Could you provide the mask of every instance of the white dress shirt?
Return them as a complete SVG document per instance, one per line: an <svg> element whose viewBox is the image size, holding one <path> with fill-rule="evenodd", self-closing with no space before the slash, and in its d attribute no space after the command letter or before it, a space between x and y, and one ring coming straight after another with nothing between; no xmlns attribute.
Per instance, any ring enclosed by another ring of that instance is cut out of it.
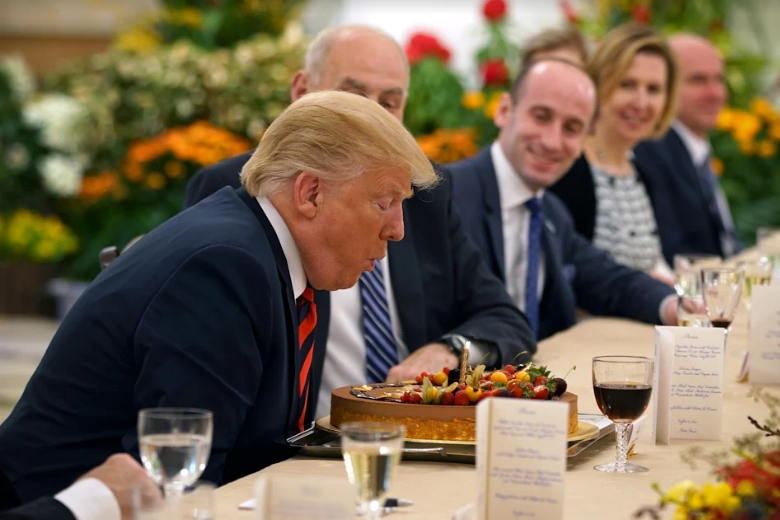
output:
<svg viewBox="0 0 780 520"><path fill-rule="evenodd" d="M288 227L279 213L273 205L267 198L261 197L256 198L276 234L281 246L286 259L293 289L294 296L296 299L302 295L307 285L307 278L303 266L299 251L291 234Z"/></svg>
<svg viewBox="0 0 780 520"><path fill-rule="evenodd" d="M528 266L527 253L530 218L530 212L525 203L535 196L541 199L544 193L544 189L534 195L517 173L497 140L491 147L491 157L494 165L499 190L504 242L504 257L506 288L512 300L520 310L525 311L526 283ZM540 303L544 288L545 272L544 254L540 243L538 281L537 286L538 298Z"/></svg>
<svg viewBox="0 0 780 520"><path fill-rule="evenodd" d="M66 506L77 520L121 520L121 512L118 502L110 489L101 481L93 478L89 478L76 482L68 488L57 494L54 498Z"/></svg>

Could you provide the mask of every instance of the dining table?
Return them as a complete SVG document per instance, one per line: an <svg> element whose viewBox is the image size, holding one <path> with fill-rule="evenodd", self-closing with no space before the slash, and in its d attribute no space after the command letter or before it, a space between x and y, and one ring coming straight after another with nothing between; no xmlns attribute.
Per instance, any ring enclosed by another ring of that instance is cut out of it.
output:
<svg viewBox="0 0 780 520"><path fill-rule="evenodd" d="M768 406L750 396L752 385L739 378L749 341L748 312L741 306L728 334L724 371L722 432L718 441L673 440L667 445L653 444L653 407L652 398L630 462L649 468L645 473L623 474L598 472L593 466L614 461L616 444L614 432L573 457L569 457L564 482L564 519L596 518L600 520L629 519L641 508L658 504L659 494L653 489L654 483L665 489L686 478L700 484L715 481L710 464L699 460L692 465L686 459L693 449L703 449L705 454L732 449L735 437L758 432L747 417L761 421L769 415ZM577 325L539 343L533 362L547 367L556 375L562 376L575 367L567 376L568 390L578 395L579 413L600 414L594 397L592 379L592 357L604 355L625 355L655 357L655 326L623 319L600 317L583 317ZM456 511L476 499L479 486L475 465L467 463L437 462L420 462L403 460L396 469L388 495L413 501L413 506L395 509L389 516L401 520L450 520ZM257 480L264 476L286 475L317 476L327 479L348 479L343 460L299 455L218 488L215 494L215 520L254 520L255 511L239 510L240 503L252 498ZM764 391L780 397L780 387L766 387ZM670 518L674 508L668 508L662 516Z"/></svg>

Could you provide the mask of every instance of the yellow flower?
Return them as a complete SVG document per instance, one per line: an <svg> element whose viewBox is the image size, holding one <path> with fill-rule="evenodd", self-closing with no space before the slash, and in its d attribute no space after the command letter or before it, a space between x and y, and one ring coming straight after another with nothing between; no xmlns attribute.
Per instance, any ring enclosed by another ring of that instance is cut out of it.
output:
<svg viewBox="0 0 780 520"><path fill-rule="evenodd" d="M115 44L120 50L131 52L146 53L159 47L162 43L161 38L155 33L146 28L140 28L119 34L116 39Z"/></svg>
<svg viewBox="0 0 780 520"><path fill-rule="evenodd" d="M760 157L767 158L771 157L775 155L777 151L777 147L773 141L769 140L763 140L757 143L757 152Z"/></svg>
<svg viewBox="0 0 780 520"><path fill-rule="evenodd" d="M487 118L492 119L494 118L497 111L498 106L500 98L493 96L487 104L484 109L484 113Z"/></svg>
<svg viewBox="0 0 780 520"><path fill-rule="evenodd" d="M184 168L180 162L176 161L168 161L164 166L164 170L167 176L172 179L176 179L181 177L184 171Z"/></svg>
<svg viewBox="0 0 780 520"><path fill-rule="evenodd" d="M707 483L703 486L702 493L705 506L722 512L729 513L735 510L739 507L741 501L738 497L734 496L734 491L729 484L722 482L715 485Z"/></svg>
<svg viewBox="0 0 780 520"><path fill-rule="evenodd" d="M755 495L756 491L753 482L748 480L744 480L739 483L737 487L736 492L739 496L743 496L743 497Z"/></svg>
<svg viewBox="0 0 780 520"><path fill-rule="evenodd" d="M694 492L689 498L687 502L688 507L695 510L701 510L704 506L704 500L703 496L701 492Z"/></svg>
<svg viewBox="0 0 780 520"><path fill-rule="evenodd" d="M724 169L724 164L722 160L714 156L711 161L711 168L713 172L718 176L722 176Z"/></svg>
<svg viewBox="0 0 780 520"><path fill-rule="evenodd" d="M733 132L737 140L745 140L752 139L758 132L761 128L762 124L758 117L750 113L741 111L734 113Z"/></svg>
<svg viewBox="0 0 780 520"><path fill-rule="evenodd" d="M683 506L679 506L675 511L673 515L672 520L688 520L689 516L689 512L687 508Z"/></svg>
<svg viewBox="0 0 780 520"><path fill-rule="evenodd" d="M484 105L485 101L485 97L482 91L474 91L466 93L462 96L462 104L466 109L471 110L478 110Z"/></svg>
<svg viewBox="0 0 780 520"><path fill-rule="evenodd" d="M202 27L203 21L203 14L197 8L180 8L178 9L170 9L167 13L167 17L170 22L177 25L198 28Z"/></svg>
<svg viewBox="0 0 780 520"><path fill-rule="evenodd" d="M734 121L734 111L728 108L723 108L719 114L717 120L717 126L718 130L723 131L727 131L731 129L733 125Z"/></svg>
<svg viewBox="0 0 780 520"><path fill-rule="evenodd" d="M775 140L780 140L780 123L774 123L768 128L768 133L771 138Z"/></svg>
<svg viewBox="0 0 780 520"><path fill-rule="evenodd" d="M750 156L755 153L755 142L748 140L739 140L738 145L740 150L743 155Z"/></svg>
<svg viewBox="0 0 780 520"><path fill-rule="evenodd" d="M690 496L698 491L696 484L690 480L684 480L674 485L665 495L663 499L666 502L679 503L677 504L687 503Z"/></svg>
<svg viewBox="0 0 780 520"><path fill-rule="evenodd" d="M34 253L35 257L41 260L47 261L52 259L56 253L56 247L53 242L44 240L44 241L39 242L35 248Z"/></svg>
<svg viewBox="0 0 780 520"><path fill-rule="evenodd" d="M153 190L158 191L164 188L166 184L166 180L165 176L160 173L156 172L151 172L144 181L144 184L149 188Z"/></svg>
<svg viewBox="0 0 780 520"><path fill-rule="evenodd" d="M767 99L763 98L756 98L751 101L750 106L750 111L760 117L767 119L774 119L776 116L774 109Z"/></svg>

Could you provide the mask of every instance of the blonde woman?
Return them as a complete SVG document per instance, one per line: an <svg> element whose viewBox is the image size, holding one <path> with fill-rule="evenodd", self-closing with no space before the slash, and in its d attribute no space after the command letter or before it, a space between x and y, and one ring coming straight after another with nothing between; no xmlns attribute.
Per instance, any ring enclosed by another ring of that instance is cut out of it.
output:
<svg viewBox="0 0 780 520"><path fill-rule="evenodd" d="M653 199L654 189L660 180L648 178L648 173L637 168L631 151L640 141L664 135L675 115L678 85L678 73L675 58L665 38L649 27L629 24L617 28L607 34L586 64L586 68L598 87L599 111L590 135L586 138L583 154L570 170L551 190L565 202L574 218L577 231L593 242L595 246L610 253L619 263L644 271L668 283L673 283L670 270L662 254L662 239L659 235L658 219L672 218L669 212L663 209L663 201Z"/></svg>

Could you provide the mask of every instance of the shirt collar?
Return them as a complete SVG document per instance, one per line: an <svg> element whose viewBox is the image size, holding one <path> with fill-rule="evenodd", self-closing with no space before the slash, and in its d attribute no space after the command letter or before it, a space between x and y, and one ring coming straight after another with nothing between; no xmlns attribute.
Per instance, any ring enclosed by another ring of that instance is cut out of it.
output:
<svg viewBox="0 0 780 520"><path fill-rule="evenodd" d="M532 192L526 185L520 176L515 170L502 148L499 142L495 141L491 146L490 152L496 174L500 197L500 202L502 211L510 210L522 205L535 196ZM541 199L545 190L541 190L536 196Z"/></svg>
<svg viewBox="0 0 780 520"><path fill-rule="evenodd" d="M696 135L680 121L675 120L672 124L673 129L678 132L691 157L694 164L698 169L711 154L711 146L708 140L702 139Z"/></svg>
<svg viewBox="0 0 780 520"><path fill-rule="evenodd" d="M264 212L275 232L279 241L286 259L293 289L293 292L296 299L302 295L307 285L307 279L298 248L288 227L284 220L272 203L266 197L257 197L256 199Z"/></svg>

